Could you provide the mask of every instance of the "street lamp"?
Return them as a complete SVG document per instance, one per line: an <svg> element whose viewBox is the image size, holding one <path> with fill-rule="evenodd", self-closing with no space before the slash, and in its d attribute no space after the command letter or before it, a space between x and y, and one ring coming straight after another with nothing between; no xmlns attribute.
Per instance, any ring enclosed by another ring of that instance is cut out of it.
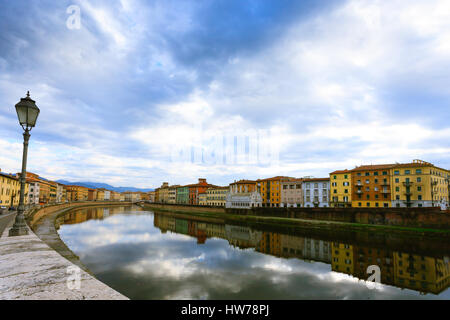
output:
<svg viewBox="0 0 450 320"><path fill-rule="evenodd" d="M35 125L40 111L33 100L31 98L28 90L26 98L21 98L20 102L15 105L16 111L18 116L19 122L23 129L24 143L22 163L22 171L20 177L20 182L21 186L20 191L20 198L17 213L13 227L9 230L9 236L19 236L28 234L28 228L25 221L24 214L24 200L26 176L26 169L28 145L31 130Z"/></svg>

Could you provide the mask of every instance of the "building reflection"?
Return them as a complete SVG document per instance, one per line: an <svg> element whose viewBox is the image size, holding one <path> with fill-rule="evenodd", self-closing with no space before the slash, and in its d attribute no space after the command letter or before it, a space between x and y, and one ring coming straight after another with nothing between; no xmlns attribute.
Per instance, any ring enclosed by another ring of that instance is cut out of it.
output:
<svg viewBox="0 0 450 320"><path fill-rule="evenodd" d="M379 266L381 273L381 283L397 287L414 290L423 293L439 294L449 287L450 279L450 262L448 257L440 257L421 255L362 245L322 240L282 233L256 230L249 227L183 219L179 219L169 215L154 213L154 226L160 229L162 233L170 232L189 236L196 239L197 245L205 244L208 239L216 238L227 240L230 246L241 249L253 249L258 252L282 258L294 258L309 261L320 262L330 265L332 271L346 274L365 281L370 276L367 272L368 267L374 265ZM67 224L77 224L93 219L102 219L124 211L126 207L117 207L103 208L99 207L74 211L58 218L56 225Z"/></svg>
<svg viewBox="0 0 450 320"><path fill-rule="evenodd" d="M100 207L88 208L80 210L69 212L62 216L57 218L57 225L67 224L68 225L73 224L77 224L82 223L89 220L101 220L109 216L123 212L125 207L122 206L118 207L114 207L106 208Z"/></svg>
<svg viewBox="0 0 450 320"><path fill-rule="evenodd" d="M448 288L450 280L450 261L446 258L440 258L417 255L383 249L338 242L333 242L274 232L260 231L244 226L224 225L212 223L192 221L176 218L162 214L154 213L154 225L163 232L167 231L189 235L197 239L197 243L204 244L208 238L218 238L227 240L231 246L241 249L254 248L255 251L283 258L295 258L310 261L322 262L330 265L332 271L347 274L362 280L366 280L370 276L367 272L367 268L372 265L377 265L381 272L381 283L420 292L437 294Z"/></svg>

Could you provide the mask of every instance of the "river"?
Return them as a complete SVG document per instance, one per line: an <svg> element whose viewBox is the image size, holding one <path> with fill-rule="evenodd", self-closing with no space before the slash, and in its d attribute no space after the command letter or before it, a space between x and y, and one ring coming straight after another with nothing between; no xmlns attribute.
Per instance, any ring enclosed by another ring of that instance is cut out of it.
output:
<svg viewBox="0 0 450 320"><path fill-rule="evenodd" d="M416 240L412 239L406 247L350 243L328 236L323 239L299 232L285 233L265 227L264 230L249 226L213 223L177 218L170 214L147 211L135 206L76 209L57 219L57 226L60 237L73 252L80 257L81 262L100 280L131 299L450 299L450 269L449 254L433 247L432 254L428 254L426 242L420 238L421 253L411 251ZM371 276L379 282L366 281Z"/></svg>

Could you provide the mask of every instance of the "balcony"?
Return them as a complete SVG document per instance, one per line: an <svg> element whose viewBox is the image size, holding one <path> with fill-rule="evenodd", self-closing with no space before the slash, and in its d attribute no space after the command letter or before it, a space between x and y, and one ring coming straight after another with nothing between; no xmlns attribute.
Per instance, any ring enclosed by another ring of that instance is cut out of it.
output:
<svg viewBox="0 0 450 320"><path fill-rule="evenodd" d="M355 185L356 186L362 186L364 185L360 182L356 182Z"/></svg>
<svg viewBox="0 0 450 320"><path fill-rule="evenodd" d="M380 185L383 186L388 186L391 184L388 182L381 182Z"/></svg>
<svg viewBox="0 0 450 320"><path fill-rule="evenodd" d="M390 190L381 190L381 193L386 194L390 194Z"/></svg>
<svg viewBox="0 0 450 320"><path fill-rule="evenodd" d="M357 194L361 194L364 192L361 190L357 190L356 192Z"/></svg>
<svg viewBox="0 0 450 320"><path fill-rule="evenodd" d="M409 190L408 190L404 192L404 195L409 196L413 195L411 194L413 193Z"/></svg>
<svg viewBox="0 0 450 320"><path fill-rule="evenodd" d="M405 181L404 183L403 181L403 185L407 187L411 187L413 184L413 182L409 181Z"/></svg>

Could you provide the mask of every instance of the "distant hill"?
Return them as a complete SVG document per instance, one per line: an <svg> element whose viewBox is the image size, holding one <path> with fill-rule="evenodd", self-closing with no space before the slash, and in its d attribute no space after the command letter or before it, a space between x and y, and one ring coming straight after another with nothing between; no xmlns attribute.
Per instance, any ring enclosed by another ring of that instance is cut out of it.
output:
<svg viewBox="0 0 450 320"><path fill-rule="evenodd" d="M74 185L97 189L100 188L104 188L112 191L121 192L129 191L134 192L145 192L154 191L154 189L139 188L131 187L114 187L108 184L103 183L91 182L72 182L64 180L56 180L56 182L67 185Z"/></svg>

